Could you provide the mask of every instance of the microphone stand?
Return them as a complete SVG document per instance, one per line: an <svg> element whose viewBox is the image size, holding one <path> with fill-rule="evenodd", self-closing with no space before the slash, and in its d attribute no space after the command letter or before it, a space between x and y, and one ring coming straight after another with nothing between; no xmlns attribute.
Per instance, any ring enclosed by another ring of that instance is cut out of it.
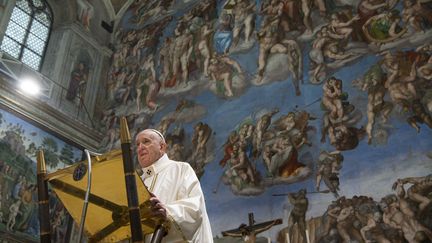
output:
<svg viewBox="0 0 432 243"><path fill-rule="evenodd" d="M167 235L168 232L167 231L163 224L161 224L157 226L154 233L153 234L151 241L151 243L160 243L162 241L163 237Z"/></svg>

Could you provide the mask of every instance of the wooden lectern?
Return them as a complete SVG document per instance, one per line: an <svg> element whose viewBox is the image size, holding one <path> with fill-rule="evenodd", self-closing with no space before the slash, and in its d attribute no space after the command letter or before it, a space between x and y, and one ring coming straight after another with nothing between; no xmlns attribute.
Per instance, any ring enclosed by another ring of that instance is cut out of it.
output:
<svg viewBox="0 0 432 243"><path fill-rule="evenodd" d="M126 119L121 118L121 133L122 149L111 151L105 154L91 157L87 150L88 163L84 161L49 174L46 172L43 152L39 151L37 162L37 170L40 224L40 238L42 243L50 242L49 206L48 201L48 183L52 188L76 223L82 226L90 242L116 242L129 238L134 242L143 242L143 234L149 234L154 232L156 228L160 231L154 234L152 242L159 242L165 234L162 219L152 216L150 212L149 192L141 179L135 171L131 157L130 135L127 126Z"/></svg>

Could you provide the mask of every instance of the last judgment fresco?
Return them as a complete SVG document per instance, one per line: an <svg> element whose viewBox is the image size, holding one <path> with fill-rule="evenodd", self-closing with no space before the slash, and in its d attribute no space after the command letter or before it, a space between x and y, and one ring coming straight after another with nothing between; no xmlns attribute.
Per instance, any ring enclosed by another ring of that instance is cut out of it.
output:
<svg viewBox="0 0 432 243"><path fill-rule="evenodd" d="M119 117L126 116L132 132L149 127L159 129L167 138L169 158L189 162L201 180L216 242L255 241L264 238L279 242L432 242L432 116L432 2L419 0L225 0L160 0L156 1L134 1L124 15L115 33L114 51L111 64L99 102L101 106L100 123L106 134L102 145L106 151L118 147ZM271 224L257 224L266 220Z"/></svg>

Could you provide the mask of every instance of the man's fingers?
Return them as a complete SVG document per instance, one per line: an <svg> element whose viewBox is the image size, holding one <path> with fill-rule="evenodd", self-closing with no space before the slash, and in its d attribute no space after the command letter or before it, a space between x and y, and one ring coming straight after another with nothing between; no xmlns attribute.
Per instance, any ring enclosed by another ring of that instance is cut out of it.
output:
<svg viewBox="0 0 432 243"><path fill-rule="evenodd" d="M165 209L166 208L153 208L152 212L150 213L154 216L160 216L164 218L167 218L167 213Z"/></svg>
<svg viewBox="0 0 432 243"><path fill-rule="evenodd" d="M157 216L161 216L164 218L168 217L167 216L167 211L165 207L157 197L152 193L150 193L151 196L149 200L151 204L151 211L152 215Z"/></svg>
<svg viewBox="0 0 432 243"><path fill-rule="evenodd" d="M152 210L155 211L162 209L162 210L166 211L166 210L163 204L157 199L153 200L151 200Z"/></svg>
<svg viewBox="0 0 432 243"><path fill-rule="evenodd" d="M158 209L164 209L165 211L165 209L161 203L160 202L156 203L153 207L153 208Z"/></svg>
<svg viewBox="0 0 432 243"><path fill-rule="evenodd" d="M153 206L157 204L158 203L160 203L160 200L159 199L155 197L152 197L149 199L151 203Z"/></svg>

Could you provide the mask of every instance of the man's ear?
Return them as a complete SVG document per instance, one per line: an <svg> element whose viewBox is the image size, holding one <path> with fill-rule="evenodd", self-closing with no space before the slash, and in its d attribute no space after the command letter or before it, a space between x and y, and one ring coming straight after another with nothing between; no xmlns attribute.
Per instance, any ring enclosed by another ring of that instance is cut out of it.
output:
<svg viewBox="0 0 432 243"><path fill-rule="evenodd" d="M160 147L161 151L166 152L167 148L167 144L165 143L160 143Z"/></svg>

